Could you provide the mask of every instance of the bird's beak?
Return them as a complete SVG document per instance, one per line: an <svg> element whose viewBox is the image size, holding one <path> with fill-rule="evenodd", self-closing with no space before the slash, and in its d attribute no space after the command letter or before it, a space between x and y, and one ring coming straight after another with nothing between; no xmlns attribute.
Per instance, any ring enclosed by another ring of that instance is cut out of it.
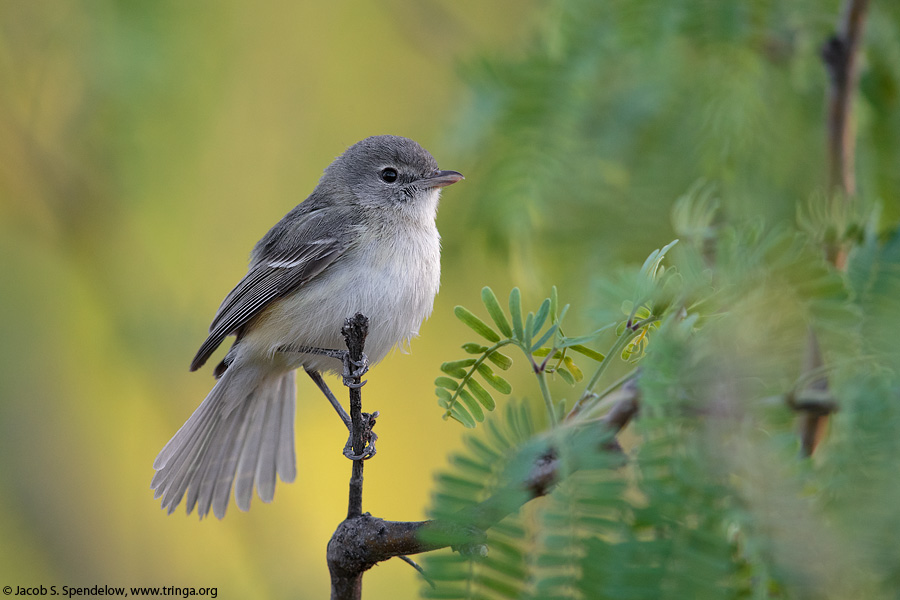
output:
<svg viewBox="0 0 900 600"><path fill-rule="evenodd" d="M420 181L423 185L429 188L438 188L448 186L465 178L460 172L449 170L438 170L433 173L431 177L426 178Z"/></svg>

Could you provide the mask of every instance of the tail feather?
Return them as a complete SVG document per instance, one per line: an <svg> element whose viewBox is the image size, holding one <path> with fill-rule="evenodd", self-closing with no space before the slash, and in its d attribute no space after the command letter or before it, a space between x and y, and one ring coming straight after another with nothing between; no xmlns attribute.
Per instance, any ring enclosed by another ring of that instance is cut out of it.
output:
<svg viewBox="0 0 900 600"><path fill-rule="evenodd" d="M163 508L167 508L177 494L175 491L185 479L195 471L194 459L199 455L198 449L203 443L209 432L209 421L198 421L197 434L192 438L184 438L183 450L179 453L173 455L166 460L166 466L155 473L150 486L155 489L155 497L159 498L164 492L167 496L163 501Z"/></svg>
<svg viewBox="0 0 900 600"><path fill-rule="evenodd" d="M156 483L157 487L156 494L157 496L164 492L162 507L170 514L174 511L182 499L187 488L190 484L197 469L198 464L203 455L203 449L216 420L212 420L212 424L199 432L193 440L187 440L187 445L181 454L172 458L168 463L172 466L165 471L159 471L157 475L163 474Z"/></svg>
<svg viewBox="0 0 900 600"><path fill-rule="evenodd" d="M276 403L269 401L266 405L266 410L262 427L263 431L273 431L275 435L267 436L261 436L257 460L255 466L255 477L258 495L263 502L272 502L276 481L276 451L279 441L281 430L278 420L281 414L281 407ZM273 392L276 396L282 392L282 380L279 380L277 386L273 386Z"/></svg>
<svg viewBox="0 0 900 600"><path fill-rule="evenodd" d="M276 449L276 470L282 481L289 483L294 481L296 477L296 459L294 449L294 438L295 402L282 402L281 406L279 443ZM293 397L295 393L295 371L291 371L281 379L282 394L289 394Z"/></svg>
<svg viewBox="0 0 900 600"><path fill-rule="evenodd" d="M169 514L173 512L179 503L198 468L199 464L206 454L205 449L219 419L218 416L206 411L196 420L191 436L183 435L180 439L181 445L172 445L170 450L172 454L165 458L165 465L156 472L151 482L151 488L155 489L155 498L163 497L162 508L167 509ZM186 428L182 427L179 433Z"/></svg>
<svg viewBox="0 0 900 600"><path fill-rule="evenodd" d="M206 450L201 457L195 473L195 478L201 484L191 486L188 490L186 500L186 508L188 515L193 510L201 496L201 491L208 486L206 482L209 477L215 477L210 473L213 463L213 457L218 455L221 451L221 435L217 437L210 436L209 444ZM202 517L206 512L198 510L198 514Z"/></svg>
<svg viewBox="0 0 900 600"><path fill-rule="evenodd" d="M200 518L206 516L211 509L215 487L221 475L228 446L237 434L240 426L240 415L237 411L233 411L229 419L224 422L220 428L208 455L210 464L206 473L200 483L197 508Z"/></svg>
<svg viewBox="0 0 900 600"><path fill-rule="evenodd" d="M172 513L187 493L186 506L188 514L196 507L201 519L212 510L218 518L224 517L233 483L236 503L241 510L249 510L254 484L262 501L269 502L273 499L277 473L283 481L290 482L297 476L294 443L295 388L293 372L261 379L248 371L241 374L239 365L231 365L204 401L161 451L154 462L155 474L151 482L156 498L162 497L162 507Z"/></svg>
<svg viewBox="0 0 900 600"><path fill-rule="evenodd" d="M164 469L172 458L184 444L186 439L192 437L194 432L207 426L209 421L213 418L214 408L219 402L214 398L223 393L224 386L216 385L210 393L206 400L202 403L162 449L154 461L153 467L158 471L157 475Z"/></svg>
<svg viewBox="0 0 900 600"><path fill-rule="evenodd" d="M266 420L266 414L269 402L265 395L260 394L261 397L257 398L248 416L247 427L242 451L240 453L234 481L234 495L236 503L240 510L245 511L249 510L261 444L263 426ZM277 436L278 430L273 433Z"/></svg>
<svg viewBox="0 0 900 600"><path fill-rule="evenodd" d="M225 439L225 448L220 458L221 466L212 491L212 506L213 512L217 518L222 519L226 511L239 460L244 448L244 442L249 424L247 417L251 405L249 401L241 404L233 411L232 416L236 430L230 439Z"/></svg>

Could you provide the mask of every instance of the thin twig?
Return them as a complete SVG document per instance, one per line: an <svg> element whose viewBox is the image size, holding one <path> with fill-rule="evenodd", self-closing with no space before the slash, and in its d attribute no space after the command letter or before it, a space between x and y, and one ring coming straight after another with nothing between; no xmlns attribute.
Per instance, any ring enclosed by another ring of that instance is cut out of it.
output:
<svg viewBox="0 0 900 600"><path fill-rule="evenodd" d="M859 52L869 0L846 0L836 33L827 40L822 49L822 56L831 80L828 99L828 164L829 192L839 189L848 200L856 194L855 171L855 129L852 117L852 107L859 80Z"/></svg>
<svg viewBox="0 0 900 600"><path fill-rule="evenodd" d="M523 481L511 482L510 486L471 508L465 509L455 521L467 523L476 531L486 531L495 525L508 515L518 510L528 502L551 492L560 481L560 460L552 446L548 451L537 458L532 466L529 476ZM582 425L581 423L569 425L573 427L598 427L601 432L609 436L601 448L607 451L620 451L618 444L614 441L617 434L630 423L639 410L640 391L635 380L631 380L628 385L621 387L619 399L604 417L595 422ZM425 523L423 527L433 527L446 533L445 525L438 521ZM472 534L471 530L461 533L461 537L458 543L469 541ZM570 474L578 469L577 465L569 465L566 474Z"/></svg>
<svg viewBox="0 0 900 600"><path fill-rule="evenodd" d="M362 414L361 387L349 386L351 431L351 437L353 453L361 457L364 453L367 441L365 433L365 425ZM351 361L355 363L363 360L363 352L365 340L368 333L368 320L366 316L357 313L353 318L348 320L342 329L342 334L347 345ZM364 460L353 460L349 497L347 519L351 519L362 515L362 497ZM360 378L355 376L353 384L360 384Z"/></svg>
<svg viewBox="0 0 900 600"><path fill-rule="evenodd" d="M530 472L524 480L513 482L490 498L468 509L450 521L395 522L382 520L367 514L343 521L328 544L328 562L332 577L332 599L359 599L362 573L376 564L393 557L407 556L453 546L467 547L479 542L479 537L505 517L532 500L550 493L563 477L575 471L578 465L568 465L568 469L561 469L560 461L555 452L551 449L535 460ZM626 426L638 411L639 391L636 385L628 384L618 391L623 393L607 415L595 422L573 425L573 427L597 427L603 438L615 435ZM601 448L606 451L614 449L614 444L606 443ZM422 535L425 529L440 535ZM467 523L465 527L456 523Z"/></svg>
<svg viewBox="0 0 900 600"><path fill-rule="evenodd" d="M869 0L846 0L837 30L826 42L822 49L822 57L830 78L827 115L828 196L839 191L845 202L851 201L856 193L855 166L855 128L852 118L852 108L859 81L859 55L865 20L868 9ZM811 456L823 435L828 416L815 411L804 410L800 420L801 454L806 457ZM804 373L819 372L824 366L818 339L814 331L809 331ZM838 269L844 270L846 264L847 252L846 241L839 239L825 247L826 258ZM809 388L821 393L827 393L829 386L828 380L824 375L810 380Z"/></svg>
<svg viewBox="0 0 900 600"><path fill-rule="evenodd" d="M630 371L615 381L610 384L601 392L583 396L577 401L565 418L567 420L571 420L580 414L584 410L586 401L591 401L591 413L596 412L596 409L604 405L614 404L616 399L611 399L607 402L609 395L631 379L637 374L639 368L635 368Z"/></svg>
<svg viewBox="0 0 900 600"><path fill-rule="evenodd" d="M433 589L435 589L436 585L434 581L427 575L423 568L414 561L405 555L401 555L396 557L405 562L414 568Z"/></svg>
<svg viewBox="0 0 900 600"><path fill-rule="evenodd" d="M372 565L355 559L359 544L355 542L353 534L348 532L359 526L359 522L365 518L362 513L363 472L364 460L353 460L350 480L347 518L339 526L328 543L327 558L331 580L331 600L361 600L362 590L362 578L364 571ZM366 444L366 434L362 409L360 377L353 377L349 386L351 437L353 453L359 457L364 453ZM365 339L368 333L368 319L363 315L357 313L352 319L348 319L341 332L347 345L351 362L358 363L362 361Z"/></svg>

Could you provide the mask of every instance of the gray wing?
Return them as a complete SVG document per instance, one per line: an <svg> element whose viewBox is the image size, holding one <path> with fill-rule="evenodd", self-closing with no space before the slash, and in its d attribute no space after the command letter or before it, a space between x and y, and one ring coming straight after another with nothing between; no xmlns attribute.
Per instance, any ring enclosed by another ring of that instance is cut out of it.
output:
<svg viewBox="0 0 900 600"><path fill-rule="evenodd" d="M255 262L247 274L225 298L210 327L210 334L198 351L189 370L194 371L201 367L227 336L234 333L260 312L268 304L295 289L320 273L345 251L347 245L336 236L297 243L290 248Z"/></svg>

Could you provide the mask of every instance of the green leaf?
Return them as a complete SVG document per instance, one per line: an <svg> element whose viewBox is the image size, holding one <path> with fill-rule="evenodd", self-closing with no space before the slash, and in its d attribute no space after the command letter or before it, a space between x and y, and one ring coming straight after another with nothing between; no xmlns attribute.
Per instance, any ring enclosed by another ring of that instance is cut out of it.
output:
<svg viewBox="0 0 900 600"><path fill-rule="evenodd" d="M500 341L500 336L473 313L461 305L454 307L454 314L465 324L478 334L492 342L496 342Z"/></svg>
<svg viewBox="0 0 900 600"><path fill-rule="evenodd" d="M482 289L482 300L489 314L494 322L503 334L507 337L512 337L512 330L508 321L500 306L497 298L490 287L486 286Z"/></svg>
<svg viewBox="0 0 900 600"><path fill-rule="evenodd" d="M561 321L561 317L558 310L558 293L557 288L554 284L551 289L550 302L550 312L553 324Z"/></svg>
<svg viewBox="0 0 900 600"><path fill-rule="evenodd" d="M672 247L678 243L677 238L664 247L653 251L645 261L640 270L641 274L652 281L656 280L660 265L666 254Z"/></svg>
<svg viewBox="0 0 900 600"><path fill-rule="evenodd" d="M450 417L458 421L464 426L468 428L473 428L477 425L472 416L460 403L456 403L450 410Z"/></svg>
<svg viewBox="0 0 900 600"><path fill-rule="evenodd" d="M444 388L452 390L456 390L458 387L458 383L453 379L444 376L440 376L435 379L435 385L440 388Z"/></svg>
<svg viewBox="0 0 900 600"><path fill-rule="evenodd" d="M442 387L436 387L435 392L438 397L438 401L439 405L443 408L447 408L451 405L452 394L446 389Z"/></svg>
<svg viewBox="0 0 900 600"><path fill-rule="evenodd" d="M484 420L484 413L480 405L470 393L464 389L459 389L459 397L464 403L476 421L481 422Z"/></svg>
<svg viewBox="0 0 900 600"><path fill-rule="evenodd" d="M513 363L512 358L498 351L494 351L487 355L487 358L496 365L503 370L508 370Z"/></svg>
<svg viewBox="0 0 900 600"><path fill-rule="evenodd" d="M549 314L550 314L551 300L548 298L543 301L534 319L534 332L536 333L541 330Z"/></svg>
<svg viewBox="0 0 900 600"><path fill-rule="evenodd" d="M481 354L485 352L489 347L474 343L467 343L462 345L462 349L467 353L472 354Z"/></svg>
<svg viewBox="0 0 900 600"><path fill-rule="evenodd" d="M478 365L477 370L492 387L503 394L510 394L512 389L511 384L502 377L493 373L493 371L486 364L482 363Z"/></svg>
<svg viewBox="0 0 900 600"><path fill-rule="evenodd" d="M496 405L493 398L487 390L479 383L474 378L470 378L467 382L468 388L487 410L493 411Z"/></svg>
<svg viewBox="0 0 900 600"><path fill-rule="evenodd" d="M606 356L590 348L580 344L576 344L568 347L572 350L590 358L598 362L602 362Z"/></svg>
<svg viewBox="0 0 900 600"><path fill-rule="evenodd" d="M570 385L574 385L575 379L572 374L567 371L564 367L558 367L555 372L565 381Z"/></svg>
<svg viewBox="0 0 900 600"><path fill-rule="evenodd" d="M501 455L484 441L476 437L468 436L463 438L463 442L472 453L478 456L478 458L487 463L491 463L496 461L501 458Z"/></svg>
<svg viewBox="0 0 900 600"><path fill-rule="evenodd" d="M477 360L473 358L465 359L454 361L445 362L441 364L440 369L447 374L457 378L464 378L467 372L465 368L472 366Z"/></svg>
<svg viewBox="0 0 900 600"><path fill-rule="evenodd" d="M570 305L566 303L558 313L553 313L556 315L553 319L553 323L561 323L564 319L566 314L570 307Z"/></svg>
<svg viewBox="0 0 900 600"><path fill-rule="evenodd" d="M482 461L473 458L465 454L454 454L447 459L462 472L476 476L485 477L489 477L491 473L491 468L490 464L486 464Z"/></svg>
<svg viewBox="0 0 900 600"><path fill-rule="evenodd" d="M519 288L515 287L510 291L509 302L510 313L512 320L512 325L514 333L514 337L519 340L524 340L524 329L522 320L521 301L521 294Z"/></svg>
<svg viewBox="0 0 900 600"><path fill-rule="evenodd" d="M532 352L533 355L539 357L543 357L547 356L550 352L552 348L546 347L542 347L537 349ZM557 349L554 353L553 358L558 359L562 357L562 352Z"/></svg>
<svg viewBox="0 0 900 600"><path fill-rule="evenodd" d="M603 332L607 330L615 327L618 323L611 323L587 335L572 337L566 337L556 343L556 348L567 348L577 345L581 345L594 340ZM622 329L624 330L625 323L624 320L621 324Z"/></svg>
<svg viewBox="0 0 900 600"><path fill-rule="evenodd" d="M452 488L457 492L469 496L473 496L483 490L484 486L483 482L475 481L469 477L454 473L438 473L435 477L436 483Z"/></svg>
<svg viewBox="0 0 900 600"><path fill-rule="evenodd" d="M559 326L558 324L555 324L550 327L540 339L532 346L532 352L535 350L540 348L545 343L555 334Z"/></svg>
<svg viewBox="0 0 900 600"><path fill-rule="evenodd" d="M524 331L524 340L526 347L532 347L531 341L534 334L536 333L534 329L534 313L530 311L526 317Z"/></svg>
<svg viewBox="0 0 900 600"><path fill-rule="evenodd" d="M583 378L583 374L579 367L577 366L572 358L567 355L564 359L565 366L572 374L576 382L580 382Z"/></svg>
<svg viewBox="0 0 900 600"><path fill-rule="evenodd" d="M564 419L567 412L566 399L560 399L556 404L556 409L557 421L560 422Z"/></svg>

